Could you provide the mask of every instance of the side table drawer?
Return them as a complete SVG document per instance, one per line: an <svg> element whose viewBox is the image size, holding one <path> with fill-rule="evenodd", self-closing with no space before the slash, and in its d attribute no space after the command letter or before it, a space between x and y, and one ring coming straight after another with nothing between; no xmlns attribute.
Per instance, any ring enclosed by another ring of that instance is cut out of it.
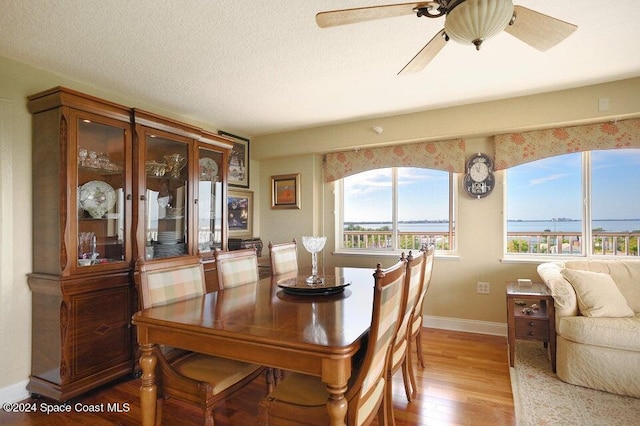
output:
<svg viewBox="0 0 640 426"><path fill-rule="evenodd" d="M531 317L515 317L515 330L516 338L525 339L544 341L549 341L549 319L542 319Z"/></svg>

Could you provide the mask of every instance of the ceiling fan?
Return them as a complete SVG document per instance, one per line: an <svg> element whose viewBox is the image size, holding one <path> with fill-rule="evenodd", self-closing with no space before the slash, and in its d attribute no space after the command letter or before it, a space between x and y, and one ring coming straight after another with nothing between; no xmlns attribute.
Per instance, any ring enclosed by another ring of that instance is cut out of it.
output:
<svg viewBox="0 0 640 426"><path fill-rule="evenodd" d="M428 65L450 39L465 44L472 44L479 50L483 42L503 30L540 51L545 51L556 45L568 37L576 30L577 26L543 14L521 6L514 6L512 0L436 0L419 2L356 8L321 12L316 15L316 21L319 27L324 28L405 15L414 14L418 17L438 18L444 16L445 20L444 26L415 56L398 74L402 75L420 71Z"/></svg>

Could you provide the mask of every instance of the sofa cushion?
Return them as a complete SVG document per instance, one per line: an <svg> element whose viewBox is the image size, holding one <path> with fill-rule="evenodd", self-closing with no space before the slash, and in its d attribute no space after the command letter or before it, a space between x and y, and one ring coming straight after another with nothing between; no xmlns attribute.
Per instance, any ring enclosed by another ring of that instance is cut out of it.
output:
<svg viewBox="0 0 640 426"><path fill-rule="evenodd" d="M561 272L565 279L570 282L576 292L580 313L585 316L590 317L633 317L634 313L627 304L626 300L618 288L612 277L605 273L577 270L564 268Z"/></svg>
<svg viewBox="0 0 640 426"><path fill-rule="evenodd" d="M557 317L572 316L578 315L578 306L575 292L571 284L561 275L562 266L555 263L548 262L540 264L537 268L537 271L540 277L549 288L554 299L554 304ZM559 325L556 322L556 327Z"/></svg>
<svg viewBox="0 0 640 426"><path fill-rule="evenodd" d="M602 347L607 347L640 352L640 313L634 317L628 318L593 318L581 316L561 318L559 326L559 334L566 339L579 343Z"/></svg>
<svg viewBox="0 0 640 426"><path fill-rule="evenodd" d="M627 301L628 306L635 312L640 312L640 261L636 260L574 260L565 262L565 267L567 268L606 273L610 275Z"/></svg>

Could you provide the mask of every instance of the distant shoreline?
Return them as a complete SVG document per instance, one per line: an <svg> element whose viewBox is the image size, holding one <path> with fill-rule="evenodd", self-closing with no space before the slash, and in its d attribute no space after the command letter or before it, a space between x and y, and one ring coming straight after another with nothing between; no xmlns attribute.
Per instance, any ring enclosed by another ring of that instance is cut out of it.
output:
<svg viewBox="0 0 640 426"><path fill-rule="evenodd" d="M508 232L582 232L582 228L583 224L581 220L567 219L558 220L528 220L524 219L520 220L508 220L505 224ZM594 219L591 224L593 230L612 232L628 232L635 233L640 232L640 219ZM412 221L398 221L399 232L448 232L450 225L448 220L416 220ZM344 222L344 230L351 228L373 231L385 229L392 230L392 222L368 221L358 221L356 222Z"/></svg>
<svg viewBox="0 0 640 426"><path fill-rule="evenodd" d="M558 218L554 219L510 219L506 222L580 222L583 220L579 219ZM448 220L408 220L406 221L398 221L399 224L403 224L440 223L448 223ZM387 225L391 225L393 222L369 221L359 221L357 222L344 222L344 225L369 225L374 224ZM622 221L640 221L640 218L628 218L624 219L592 219L593 222Z"/></svg>

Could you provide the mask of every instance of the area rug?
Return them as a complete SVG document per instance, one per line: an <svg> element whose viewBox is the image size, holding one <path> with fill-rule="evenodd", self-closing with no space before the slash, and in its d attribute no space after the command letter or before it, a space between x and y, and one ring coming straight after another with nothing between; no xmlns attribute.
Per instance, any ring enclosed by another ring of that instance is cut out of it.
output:
<svg viewBox="0 0 640 426"><path fill-rule="evenodd" d="M517 341L515 351L515 366L510 371L517 426L635 426L640 425L640 399L621 396L573 385L561 381L552 371L546 348L539 342Z"/></svg>

